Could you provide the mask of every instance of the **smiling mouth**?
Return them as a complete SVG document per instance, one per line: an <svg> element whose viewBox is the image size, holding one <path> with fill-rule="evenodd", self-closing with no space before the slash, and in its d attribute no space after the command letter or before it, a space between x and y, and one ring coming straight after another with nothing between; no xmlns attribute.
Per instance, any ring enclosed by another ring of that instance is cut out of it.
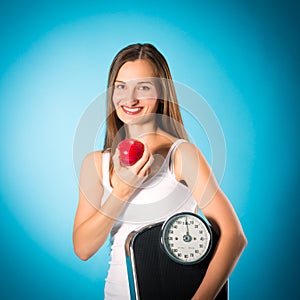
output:
<svg viewBox="0 0 300 300"><path fill-rule="evenodd" d="M142 107L133 107L121 106L123 111L127 114L134 115L139 113L142 109Z"/></svg>

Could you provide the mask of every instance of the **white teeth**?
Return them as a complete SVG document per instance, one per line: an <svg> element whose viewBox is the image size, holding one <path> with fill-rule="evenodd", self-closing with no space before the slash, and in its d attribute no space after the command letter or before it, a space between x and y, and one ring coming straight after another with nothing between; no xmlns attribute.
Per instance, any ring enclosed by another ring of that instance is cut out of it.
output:
<svg viewBox="0 0 300 300"><path fill-rule="evenodd" d="M131 113L135 113L141 110L143 108L138 107L136 108L131 108L124 106L123 105L123 109L128 112Z"/></svg>

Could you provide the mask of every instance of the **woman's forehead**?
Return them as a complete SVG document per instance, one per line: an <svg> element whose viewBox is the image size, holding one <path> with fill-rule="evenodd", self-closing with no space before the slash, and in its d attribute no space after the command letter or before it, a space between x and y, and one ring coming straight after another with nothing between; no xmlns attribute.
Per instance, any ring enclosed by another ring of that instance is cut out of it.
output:
<svg viewBox="0 0 300 300"><path fill-rule="evenodd" d="M117 73L116 81L121 81L125 82L147 78L155 77L155 73L151 63L148 61L143 59L139 59L134 61L129 61L123 64L119 70L118 75Z"/></svg>

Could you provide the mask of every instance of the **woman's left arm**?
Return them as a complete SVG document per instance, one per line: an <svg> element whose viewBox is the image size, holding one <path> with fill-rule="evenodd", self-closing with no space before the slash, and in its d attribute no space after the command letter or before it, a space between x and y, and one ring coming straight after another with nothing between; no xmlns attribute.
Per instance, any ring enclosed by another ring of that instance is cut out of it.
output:
<svg viewBox="0 0 300 300"><path fill-rule="evenodd" d="M227 198L218 185L212 173L211 169L199 149L190 143L182 143L175 153L175 172L177 180L184 181L190 188L197 202L198 206L214 228L219 233L219 240L213 257L210 263L205 276L200 286L192 299L194 300L199 299L203 300L214 299L225 283L235 266L243 250L247 244L247 241L238 218L232 206Z"/></svg>

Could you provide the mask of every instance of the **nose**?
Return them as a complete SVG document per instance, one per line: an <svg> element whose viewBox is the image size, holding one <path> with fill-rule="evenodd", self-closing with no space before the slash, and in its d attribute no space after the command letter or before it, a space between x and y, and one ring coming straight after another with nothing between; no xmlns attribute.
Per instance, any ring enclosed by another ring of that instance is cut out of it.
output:
<svg viewBox="0 0 300 300"><path fill-rule="evenodd" d="M128 105L133 106L137 105L139 102L139 100L137 96L136 89L134 88L132 88L128 90L127 97L125 98L123 103Z"/></svg>
<svg viewBox="0 0 300 300"><path fill-rule="evenodd" d="M138 104L139 102L139 100L137 99L135 99L131 98L133 99L129 99L125 101L124 100L124 104L131 106L134 106Z"/></svg>

